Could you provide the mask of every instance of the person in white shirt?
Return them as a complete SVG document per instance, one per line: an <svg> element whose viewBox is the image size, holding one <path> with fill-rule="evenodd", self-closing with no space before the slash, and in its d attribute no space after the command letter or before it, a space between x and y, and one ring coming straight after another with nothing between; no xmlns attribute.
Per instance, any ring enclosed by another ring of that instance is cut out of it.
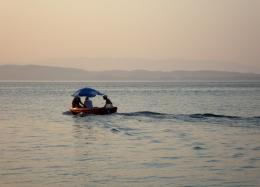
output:
<svg viewBox="0 0 260 187"><path fill-rule="evenodd" d="M92 101L87 97L86 97L84 102L84 106L88 109L92 109L93 107Z"/></svg>

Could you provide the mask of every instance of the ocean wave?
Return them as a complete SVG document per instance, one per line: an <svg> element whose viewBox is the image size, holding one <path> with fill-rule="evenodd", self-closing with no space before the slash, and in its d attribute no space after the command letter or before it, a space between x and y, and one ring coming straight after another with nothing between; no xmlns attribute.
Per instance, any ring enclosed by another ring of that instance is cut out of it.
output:
<svg viewBox="0 0 260 187"><path fill-rule="evenodd" d="M116 114L127 116L164 116L169 115L171 114L161 113L149 111L140 111L138 112L123 113L118 113Z"/></svg>
<svg viewBox="0 0 260 187"><path fill-rule="evenodd" d="M64 115L74 115L70 112L72 111L65 111L61 113Z"/></svg>
<svg viewBox="0 0 260 187"><path fill-rule="evenodd" d="M195 118L225 118L236 119L240 119L243 117L237 116L232 116L224 115L220 115L209 113L206 113L202 114L193 114L189 115L190 117Z"/></svg>

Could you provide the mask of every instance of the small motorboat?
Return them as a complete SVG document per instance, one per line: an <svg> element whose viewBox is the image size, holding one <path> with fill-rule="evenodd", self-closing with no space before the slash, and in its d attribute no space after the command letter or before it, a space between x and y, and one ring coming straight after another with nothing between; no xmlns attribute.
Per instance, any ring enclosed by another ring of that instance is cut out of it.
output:
<svg viewBox="0 0 260 187"><path fill-rule="evenodd" d="M70 112L75 115L78 114L86 114L86 115L90 114L99 115L103 115L115 113L117 112L117 107L96 107L90 109L83 107L79 107L81 108L72 108L71 107ZM98 95L101 96L103 95L104 97L104 94L92 88L86 87L78 90L73 94L71 95L74 97L94 97ZM111 105L112 106L112 102Z"/></svg>
<svg viewBox="0 0 260 187"><path fill-rule="evenodd" d="M72 108L70 109L71 113L75 115L78 114L88 114L101 115L105 115L115 113L117 112L117 107L110 108L106 108L102 107L102 108L95 107L91 109L83 108Z"/></svg>

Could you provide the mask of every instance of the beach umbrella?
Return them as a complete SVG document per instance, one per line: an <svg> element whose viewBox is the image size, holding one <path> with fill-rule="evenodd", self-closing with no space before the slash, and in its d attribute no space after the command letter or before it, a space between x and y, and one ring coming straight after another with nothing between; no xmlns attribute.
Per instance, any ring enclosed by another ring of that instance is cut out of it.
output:
<svg viewBox="0 0 260 187"><path fill-rule="evenodd" d="M97 95L105 95L100 92L96 90L91 88L85 87L86 88L82 88L78 90L73 94L71 95L75 97L77 96L81 97L84 96L91 97L95 97Z"/></svg>

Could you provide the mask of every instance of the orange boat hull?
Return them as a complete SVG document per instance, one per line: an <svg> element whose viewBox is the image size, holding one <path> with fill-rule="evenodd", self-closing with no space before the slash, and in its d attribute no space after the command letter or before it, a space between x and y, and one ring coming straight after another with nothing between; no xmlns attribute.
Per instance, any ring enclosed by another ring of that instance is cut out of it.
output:
<svg viewBox="0 0 260 187"><path fill-rule="evenodd" d="M103 115L115 113L117 112L117 107L110 108L106 108L102 107L103 108L95 108L91 109L83 108L72 108L70 109L71 113L75 115L80 113L87 114Z"/></svg>

